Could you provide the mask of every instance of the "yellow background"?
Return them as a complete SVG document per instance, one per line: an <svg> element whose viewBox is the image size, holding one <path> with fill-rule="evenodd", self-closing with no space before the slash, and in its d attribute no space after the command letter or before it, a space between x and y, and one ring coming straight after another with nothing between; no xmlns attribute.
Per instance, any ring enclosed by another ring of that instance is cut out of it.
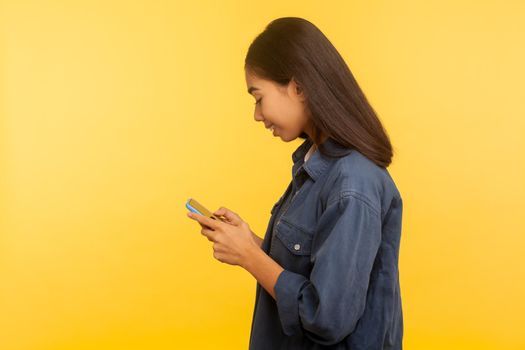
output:
<svg viewBox="0 0 525 350"><path fill-rule="evenodd" d="M264 236L271 209L291 178L291 153L301 141L283 142L253 120L254 99L246 93L243 64L250 41L273 19L284 16L302 16L318 26L342 54L389 132L396 156L389 169L405 201L400 263L406 349L525 349L525 302L524 225L525 167L525 6L523 1L264 1L205 1L10 1L1 2L0 63L0 167L0 348L4 350L107 349L247 349L256 282L246 270L214 260L211 243L200 234L200 226L185 216L185 201L192 196L212 210L224 205L239 213L259 236Z"/></svg>

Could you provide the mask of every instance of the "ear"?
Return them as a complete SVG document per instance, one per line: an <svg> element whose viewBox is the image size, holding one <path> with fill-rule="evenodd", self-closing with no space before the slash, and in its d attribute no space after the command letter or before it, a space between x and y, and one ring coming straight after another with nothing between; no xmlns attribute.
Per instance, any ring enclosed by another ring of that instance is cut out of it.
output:
<svg viewBox="0 0 525 350"><path fill-rule="evenodd" d="M293 88L295 93L297 96L301 101L304 101L305 97L304 94L304 90L303 90L301 85L296 81L294 77L292 77L291 82Z"/></svg>

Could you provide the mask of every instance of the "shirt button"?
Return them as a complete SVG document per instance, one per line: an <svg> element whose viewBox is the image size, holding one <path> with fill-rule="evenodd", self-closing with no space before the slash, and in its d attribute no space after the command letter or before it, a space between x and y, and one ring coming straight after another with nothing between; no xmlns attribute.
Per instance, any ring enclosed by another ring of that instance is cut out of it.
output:
<svg viewBox="0 0 525 350"><path fill-rule="evenodd" d="M295 250L299 250L300 248L300 244L295 244L294 247Z"/></svg>

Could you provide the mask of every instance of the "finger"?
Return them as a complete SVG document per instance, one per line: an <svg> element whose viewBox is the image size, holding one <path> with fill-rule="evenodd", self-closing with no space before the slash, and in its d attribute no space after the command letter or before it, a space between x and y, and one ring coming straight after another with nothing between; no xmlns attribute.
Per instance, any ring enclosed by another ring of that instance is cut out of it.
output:
<svg viewBox="0 0 525 350"><path fill-rule="evenodd" d="M218 242L214 242L213 246L213 250L218 253L224 253L224 250Z"/></svg>
<svg viewBox="0 0 525 350"><path fill-rule="evenodd" d="M213 212L214 216L214 217L218 218L220 221L228 223L228 220L224 217L220 215L218 215L214 213Z"/></svg>
<svg viewBox="0 0 525 350"><path fill-rule="evenodd" d="M214 214L218 215L222 215L227 219L229 223L236 225L241 225L239 224L243 221L241 217L237 214L229 209L224 207L220 207Z"/></svg>
<svg viewBox="0 0 525 350"><path fill-rule="evenodd" d="M207 228L203 228L201 231L201 234L205 236L206 236L209 241L216 242L216 240L218 232L211 230Z"/></svg>
<svg viewBox="0 0 525 350"><path fill-rule="evenodd" d="M223 219L222 216L225 220L223 221L227 221L225 217L224 217L224 211L225 212L223 207L220 208L220 209L212 213L216 216L218 217L222 217L221 218L222 219Z"/></svg>
<svg viewBox="0 0 525 350"><path fill-rule="evenodd" d="M202 229L209 229L211 228L201 223L198 224L200 225Z"/></svg>
<svg viewBox="0 0 525 350"><path fill-rule="evenodd" d="M191 218L195 220L196 220L199 225L200 225L202 229L210 229L210 227L203 224L204 223L198 222L195 218ZM189 214L191 213L187 213L188 215L189 218L190 216Z"/></svg>
<svg viewBox="0 0 525 350"><path fill-rule="evenodd" d="M212 219L200 214L191 212L186 213L190 218L194 219L200 223L214 230L218 229L219 228L224 224L220 222L220 221Z"/></svg>
<svg viewBox="0 0 525 350"><path fill-rule="evenodd" d="M221 254L215 251L214 250L213 256L215 259L221 262L224 262Z"/></svg>

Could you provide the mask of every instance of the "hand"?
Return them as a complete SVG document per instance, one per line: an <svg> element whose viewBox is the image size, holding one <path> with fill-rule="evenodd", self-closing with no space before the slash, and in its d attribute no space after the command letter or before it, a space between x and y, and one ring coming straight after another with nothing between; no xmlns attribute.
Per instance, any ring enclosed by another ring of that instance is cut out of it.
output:
<svg viewBox="0 0 525 350"><path fill-rule="evenodd" d="M213 246L214 252L213 256L219 261L233 265L239 265L244 267L247 261L254 249L260 249L260 247L254 239L254 235L249 226L239 215L226 208L222 207L213 213L217 216L225 216L221 221L215 220L199 214L190 212L187 215L198 222L202 226L201 233L207 237L209 241L214 242Z"/></svg>
<svg viewBox="0 0 525 350"><path fill-rule="evenodd" d="M242 220L239 215L232 211L224 207L222 207L213 213L217 216L223 221L233 224L234 223L239 223L244 220ZM252 233L254 239L258 246L261 247L263 239L258 236L250 229ZM223 216L223 218L220 217Z"/></svg>

